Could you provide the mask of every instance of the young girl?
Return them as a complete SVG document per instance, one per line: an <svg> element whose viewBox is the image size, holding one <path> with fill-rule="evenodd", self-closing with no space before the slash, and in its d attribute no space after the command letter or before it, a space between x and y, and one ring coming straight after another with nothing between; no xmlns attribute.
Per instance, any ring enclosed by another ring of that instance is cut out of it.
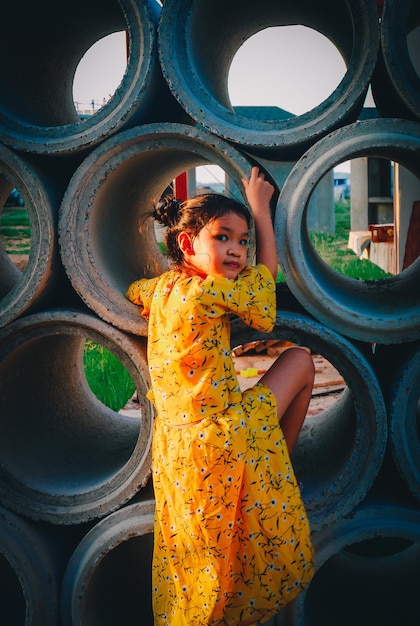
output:
<svg viewBox="0 0 420 626"><path fill-rule="evenodd" d="M295 597L311 580L313 569L309 524L289 457L301 429L311 396L314 374L312 358L307 351L295 347L284 352L255 386L241 393L230 350L230 314L235 314L251 327L270 333L276 317L275 280L278 264L269 204L274 188L254 166L249 179L242 180L255 224L257 265L246 264L251 216L243 204L219 194L205 194L180 203L171 197L158 204L152 214L155 220L167 227L166 245L174 267L159 277L139 280L130 285L126 295L149 321L148 358L152 384L150 395L156 409L152 465L156 506L152 571L155 626L246 626L264 623Z"/></svg>

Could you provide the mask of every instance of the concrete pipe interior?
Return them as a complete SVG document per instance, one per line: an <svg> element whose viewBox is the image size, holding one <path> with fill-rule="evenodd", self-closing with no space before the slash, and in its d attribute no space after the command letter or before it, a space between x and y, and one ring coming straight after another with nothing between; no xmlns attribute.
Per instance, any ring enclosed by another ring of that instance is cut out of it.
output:
<svg viewBox="0 0 420 626"><path fill-rule="evenodd" d="M74 524L103 516L125 502L141 488L150 474L151 406L146 399L148 374L145 359L145 347L142 339L129 337L91 316L72 311L57 310L33 315L14 322L0 332L0 454L2 461L0 488L2 499L11 509L34 518L61 524ZM111 351L126 368L137 388L142 410L140 418L117 413L100 402L90 389L86 380L83 361L84 346L87 338Z"/></svg>
<svg viewBox="0 0 420 626"><path fill-rule="evenodd" d="M7 622L12 626L20 626L25 623L26 607L25 599L20 581L15 571L9 561L2 555L0 555L0 575L2 582L2 590L0 596L2 605L2 609L5 615L12 616Z"/></svg>
<svg viewBox="0 0 420 626"><path fill-rule="evenodd" d="M355 626L370 626L378 624L415 624L418 620L418 583L420 576L420 520L418 511L395 507L379 507L358 511L350 518L313 537L316 560L316 573L306 593L299 597L291 611L294 617L290 623L301 626L314 626L320 624L327 626Z"/></svg>
<svg viewBox="0 0 420 626"><path fill-rule="evenodd" d="M10 149L0 145L0 228L0 319L0 327L13 320L47 295L52 280L55 275L55 270L58 259L58 248L56 240L55 225L57 221L57 210L55 210L54 190L48 187L42 175L38 173L27 163ZM20 267L12 261L18 257L7 253L8 245L5 239L9 229L5 224L7 211L12 219L13 208L9 209L5 205L13 188L17 189L24 204L24 208L16 207L14 213L19 209L25 211L29 223L28 232L27 252Z"/></svg>
<svg viewBox="0 0 420 626"><path fill-rule="evenodd" d="M390 423L389 427L391 448L395 464L402 478L413 496L419 501L420 497L420 348L417 347L413 349L407 348L407 355L405 361L401 366L392 384L389 403Z"/></svg>
<svg viewBox="0 0 420 626"><path fill-rule="evenodd" d="M311 195L320 179L337 164L353 158L373 156L397 162L420 180L420 126L415 122L385 119L381 120L368 120L349 125L331 133L307 151L290 172L280 195L276 213L276 233L280 262L288 286L305 309L328 326L346 336L368 342L388 344L417 340L420 335L420 293L418 288L420 268L419 258L399 274L386 279L375 281L358 280L344 276L335 271L319 256L311 242L307 221L307 210Z"/></svg>
<svg viewBox="0 0 420 626"><path fill-rule="evenodd" d="M61 603L62 626L71 626L76 623L82 623L88 626L113 626L118 623L129 624L140 615L142 626L154 626L151 605L151 567L153 544L153 531L154 501L146 501L139 504L131 504L98 523L82 540L69 561L63 580Z"/></svg>
<svg viewBox="0 0 420 626"><path fill-rule="evenodd" d="M10 182L2 175L0 175L0 224L1 228L0 249L0 262L1 266L0 281L0 295L2 299L7 295L19 280L22 274L22 269L14 261L13 257L9 255L8 250L9 246L6 244L8 229L3 220L4 215L7 211L7 202L12 193L15 188L12 182ZM30 234L29 236L28 247L30 247ZM29 223L28 231L30 232L31 228ZM6 222L6 217L4 221Z"/></svg>
<svg viewBox="0 0 420 626"><path fill-rule="evenodd" d="M320 528L347 514L362 501L371 488L383 461L387 439L387 423L385 406L379 384L374 373L362 354L349 342L317 322L298 314L279 312L276 325L269 338L283 339L310 349L313 354L320 354L334 366L344 380L346 387L337 401L320 413L307 416L292 458L295 473L304 486L303 497L313 529ZM233 323L232 346L258 339L268 339L266 335L244 328L242 324Z"/></svg>
<svg viewBox="0 0 420 626"><path fill-rule="evenodd" d="M35 625L56 626L59 612L58 580L56 564L52 549L48 544L44 535L39 532L26 520L6 509L0 507L0 574L1 584L0 595L3 617L8 626Z"/></svg>
<svg viewBox="0 0 420 626"><path fill-rule="evenodd" d="M251 153L280 154L293 158L320 137L339 126L356 120L363 105L376 59L379 38L377 12L374 0L321 0L315 4L310 0L265 0L261 2L234 0L227 3L222 0L215 0L211 2L186 0L167 0L164 4L160 20L158 33L159 51L163 73L174 95L192 118L216 134L246 148ZM269 27L286 26L296 24L311 28L323 35L337 48L344 60L347 70L339 85L324 101L307 113L295 117L279 109L278 119L262 119L241 114L232 107L228 90L228 77L232 60L243 43L255 34Z"/></svg>
<svg viewBox="0 0 420 626"><path fill-rule="evenodd" d="M182 124L151 124L124 132L102 144L80 166L70 183L62 203L59 222L60 245L63 263L73 286L80 296L99 316L120 328L135 334L147 334L147 324L139 314L138 308L125 298L124 294L130 283L137 278L157 275L168 267L168 263L159 246L153 221L143 219L162 194L170 192L169 186L178 175L197 166L212 163L219 165L226 173L231 181L228 193L244 201L241 178L250 173L251 165L249 160L224 141L202 130Z"/></svg>
<svg viewBox="0 0 420 626"><path fill-rule="evenodd" d="M387 0L384 4L381 18L380 45L377 65L372 76L372 93L378 110L383 117L400 117L420 122L420 6L417 0Z"/></svg>
<svg viewBox="0 0 420 626"><path fill-rule="evenodd" d="M141 2L134 0L77 0L61 4L58 12L55 0L48 0L39 5L29 1L22 3L9 3L2 11L0 30L1 77L2 89L0 97L0 140L7 145L26 151L47 154L71 154L91 147L129 122L134 124L155 112L154 97L158 103L167 87L161 77L155 45L157 22L161 7L156 0ZM73 98L73 80L78 65L85 53L101 38L118 31L128 31L129 51L126 71L112 98L93 115L81 120L77 112Z"/></svg>

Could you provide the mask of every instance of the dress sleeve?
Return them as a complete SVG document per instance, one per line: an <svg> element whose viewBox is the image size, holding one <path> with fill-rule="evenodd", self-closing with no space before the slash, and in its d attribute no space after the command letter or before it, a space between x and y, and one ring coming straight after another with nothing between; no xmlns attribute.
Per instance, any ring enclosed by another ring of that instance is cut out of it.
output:
<svg viewBox="0 0 420 626"><path fill-rule="evenodd" d="M125 297L133 303L140 307L142 316L147 319L149 318L151 302L155 294L156 286L156 278L152 279L140 279L135 281L130 285L125 294Z"/></svg>
<svg viewBox="0 0 420 626"><path fill-rule="evenodd" d="M207 311L207 315L214 317L222 314L233 313L243 320L246 324L258 330L269 332L273 329L276 317L276 299L275 284L271 274L266 266L260 264L256 266L247 266L241 273L236 280L220 277L208 276L201 284L201 292L199 299Z"/></svg>

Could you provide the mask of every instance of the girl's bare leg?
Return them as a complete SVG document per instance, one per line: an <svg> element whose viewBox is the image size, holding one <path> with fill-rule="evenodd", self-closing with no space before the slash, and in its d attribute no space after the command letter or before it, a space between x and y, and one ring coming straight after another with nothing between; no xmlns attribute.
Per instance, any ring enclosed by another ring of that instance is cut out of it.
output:
<svg viewBox="0 0 420 626"><path fill-rule="evenodd" d="M262 378L260 382L268 386L276 397L278 417L285 437L289 452L291 453L296 443L304 421L312 394L314 379L314 366L311 354L306 350L299 348L290 348L281 354Z"/></svg>

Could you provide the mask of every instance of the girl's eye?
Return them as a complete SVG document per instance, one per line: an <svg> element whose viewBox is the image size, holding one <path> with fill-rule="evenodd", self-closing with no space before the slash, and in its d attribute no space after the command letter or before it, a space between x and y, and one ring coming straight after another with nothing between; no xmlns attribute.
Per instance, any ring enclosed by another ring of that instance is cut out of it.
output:
<svg viewBox="0 0 420 626"><path fill-rule="evenodd" d="M221 241L226 241L228 240L227 235L223 234L221 234L216 237L216 238Z"/></svg>
<svg viewBox="0 0 420 626"><path fill-rule="evenodd" d="M247 239L243 239L240 241L241 245L244 245L248 247L248 243L249 243Z"/></svg>

